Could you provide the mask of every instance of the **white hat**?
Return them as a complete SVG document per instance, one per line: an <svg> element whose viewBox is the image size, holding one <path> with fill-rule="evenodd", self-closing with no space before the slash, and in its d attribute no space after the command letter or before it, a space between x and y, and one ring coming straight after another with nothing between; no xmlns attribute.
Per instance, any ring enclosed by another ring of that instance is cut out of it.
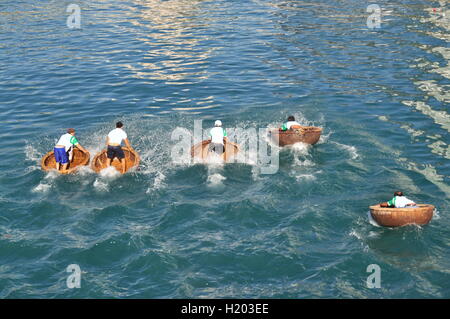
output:
<svg viewBox="0 0 450 319"><path fill-rule="evenodd" d="M222 122L220 120L216 120L215 122L215 126L222 126Z"/></svg>

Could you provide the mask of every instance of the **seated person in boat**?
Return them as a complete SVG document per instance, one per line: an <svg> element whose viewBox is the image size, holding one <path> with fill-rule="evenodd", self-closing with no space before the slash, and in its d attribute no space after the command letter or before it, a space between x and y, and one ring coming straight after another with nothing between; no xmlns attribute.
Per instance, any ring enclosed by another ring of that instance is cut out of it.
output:
<svg viewBox="0 0 450 319"><path fill-rule="evenodd" d="M299 123L295 121L295 117L293 116L289 116L287 120L287 122L282 125L281 130L284 131L291 129L297 129L301 128L301 125Z"/></svg>
<svg viewBox="0 0 450 319"><path fill-rule="evenodd" d="M395 191L394 196L390 201L386 202L380 204L380 207L399 208L404 208L408 206L416 206L416 203L412 201L405 197L401 191Z"/></svg>
<svg viewBox="0 0 450 319"><path fill-rule="evenodd" d="M107 167L111 166L112 161L116 156L122 164L122 173L125 173L126 169L126 165L125 156L124 152L121 146L122 140L128 148L132 151L132 148L127 137L126 132L122 128L124 124L120 121L116 123L116 128L110 132L107 136Z"/></svg>
<svg viewBox="0 0 450 319"><path fill-rule="evenodd" d="M83 152L88 153L79 143L75 135L75 131L72 127L67 130L67 133L62 135L56 144L54 148L54 153L56 164L56 168L58 172L62 164L62 172L66 171L68 166L69 162L72 162L73 158L73 151L74 145Z"/></svg>
<svg viewBox="0 0 450 319"><path fill-rule="evenodd" d="M208 149L209 152L215 152L218 154L222 154L224 151L224 144L226 143L227 139L227 135L226 131L222 127L222 123L220 120L216 120L215 123L215 127L210 130L209 137L210 143Z"/></svg>

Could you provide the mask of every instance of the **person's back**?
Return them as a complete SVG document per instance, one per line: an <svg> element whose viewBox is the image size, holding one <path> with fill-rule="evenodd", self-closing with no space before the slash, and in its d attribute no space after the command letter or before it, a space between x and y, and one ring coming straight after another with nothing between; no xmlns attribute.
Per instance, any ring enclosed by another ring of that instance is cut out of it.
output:
<svg viewBox="0 0 450 319"><path fill-rule="evenodd" d="M67 133L62 135L56 144L54 148L54 153L56 165L56 169L59 171L61 163L63 166L63 172L67 169L69 162L72 162L73 158L73 150L75 146L84 153L88 153L79 143L75 135L75 131L72 127L67 130Z"/></svg>
<svg viewBox="0 0 450 319"><path fill-rule="evenodd" d="M210 138L210 142L208 148L209 152L214 152L218 154L222 154L224 151L224 143L226 142L227 136L226 130L222 128L222 123L220 120L216 120L215 123L215 127L211 129L209 134Z"/></svg>
<svg viewBox="0 0 450 319"><path fill-rule="evenodd" d="M116 128L109 132L108 136L109 140L108 144L113 146L117 146L121 145L123 140L127 139L127 135L125 131L121 128Z"/></svg>
<svg viewBox="0 0 450 319"><path fill-rule="evenodd" d="M400 208L404 208L408 206L413 206L417 205L411 200L404 196L402 192L396 192L395 191L394 196L391 200L387 202L387 205L390 207Z"/></svg>
<svg viewBox="0 0 450 319"><path fill-rule="evenodd" d="M211 142L211 143L220 144L224 145L224 137L226 137L226 131L221 127L215 127L210 130Z"/></svg>
<svg viewBox="0 0 450 319"><path fill-rule="evenodd" d="M64 146L66 152L68 152L72 149L73 145L79 144L78 143L78 139L77 141L76 137L69 133L66 133L62 135L56 144L56 148L58 146Z"/></svg>
<svg viewBox="0 0 450 319"><path fill-rule="evenodd" d="M297 121L296 123L294 116L289 116L287 122L282 125L281 130L286 131L284 130L288 130L292 128L300 128L301 126Z"/></svg>
<svg viewBox="0 0 450 319"><path fill-rule="evenodd" d="M125 154L121 146L123 141L130 151L132 150L131 146L128 140L127 135L123 129L123 123L119 121L116 124L116 128L109 132L107 136L106 142L107 148L107 167L111 166L112 161L115 157L121 162L122 166L122 173L125 173L126 167Z"/></svg>

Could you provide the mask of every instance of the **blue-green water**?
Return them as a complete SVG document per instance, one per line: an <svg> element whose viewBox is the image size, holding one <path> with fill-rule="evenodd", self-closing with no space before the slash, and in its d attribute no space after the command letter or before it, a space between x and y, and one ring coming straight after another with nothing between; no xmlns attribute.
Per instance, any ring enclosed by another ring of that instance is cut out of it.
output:
<svg viewBox="0 0 450 319"><path fill-rule="evenodd" d="M450 298L450 222L447 214L450 207L449 28L449 12L437 1L377 1L383 12L380 30L367 28L367 1L292 1L260 0L246 1L154 0L66 1L1 1L0 6L0 298L223 298ZM300 146L281 151L279 171L275 174L261 174L258 164L240 163L225 165L177 165L171 160L171 133L176 127L193 130L194 120L202 120L206 129L219 117L226 127L258 128L278 125L291 113L303 124L319 125L325 130L319 143L313 147ZM142 156L141 169L122 176L100 176L87 169L70 177L40 171L40 160L67 127L75 127L81 144L94 154L104 146L104 137L118 119L124 121L130 141ZM367 206L389 199L394 190L402 190L414 201L435 204L437 211L429 226L386 229L370 224ZM68 289L66 266L77 263L82 270L81 289ZM81 29L68 29L66 8L71 2L81 6ZM368 289L366 282L370 263L381 267L381 288Z"/></svg>

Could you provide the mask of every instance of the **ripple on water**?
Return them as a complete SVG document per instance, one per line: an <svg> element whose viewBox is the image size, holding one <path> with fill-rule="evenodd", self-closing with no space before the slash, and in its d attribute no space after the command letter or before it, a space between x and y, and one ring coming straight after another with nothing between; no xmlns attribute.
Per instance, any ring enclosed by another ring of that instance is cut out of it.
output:
<svg viewBox="0 0 450 319"><path fill-rule="evenodd" d="M68 4L54 0L45 2L4 1L4 14L0 17L2 73L0 103L1 130L0 195L0 298L108 298L196 298L314 298L413 298L448 297L448 223L444 213L449 210L449 156L448 75L448 29L442 4L435 13L429 5L407 0L400 4L384 4L381 30L367 30L363 6L333 1L300 2L166 1L92 1L82 9L82 29L68 30L60 17ZM297 144L287 148L271 147L280 153L276 171L268 175L251 145L242 146L244 157L231 164L176 162L172 157L172 132L176 127L192 133L195 120L203 120L204 134L218 117L227 129L243 128L245 138L252 136L251 129L278 127L291 114L303 125L320 126L325 130L316 146ZM140 169L121 175L112 168L96 174L87 166L70 177L40 170L40 160L68 127L76 127L78 140L93 156L104 148L106 135L118 120L123 121L131 143L141 156ZM397 189L405 190L415 201L434 203L438 210L428 226L391 229L373 226L366 216L368 206L383 199ZM375 263L383 269L383 287L375 291L364 288L366 266ZM83 289L66 290L67 265L79 263L83 276Z"/></svg>

